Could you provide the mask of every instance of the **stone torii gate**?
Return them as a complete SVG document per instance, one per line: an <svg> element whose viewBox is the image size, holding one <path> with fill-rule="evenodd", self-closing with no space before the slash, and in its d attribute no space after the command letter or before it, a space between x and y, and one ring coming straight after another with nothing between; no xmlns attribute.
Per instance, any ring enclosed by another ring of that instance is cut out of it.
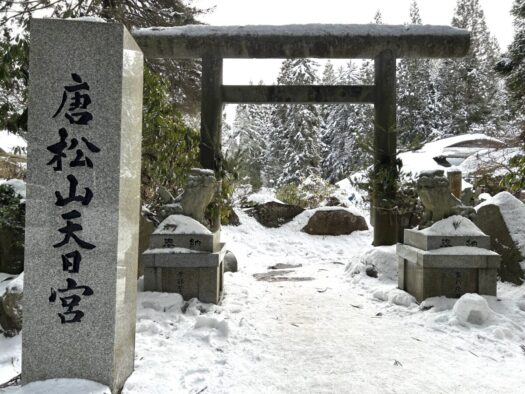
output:
<svg viewBox="0 0 525 394"><path fill-rule="evenodd" d="M230 103L266 104L345 103L357 104L362 103L374 104L374 172L372 200L374 235L374 245L386 245L397 243L397 215L388 203L396 199L396 181L398 177L396 165L396 58L449 58L466 56L470 43L469 31L446 26L412 25L332 25L314 24L309 25L261 26L192 26L138 29L132 33L146 58L202 59L202 84L200 162L204 168L212 169L218 174L221 167L221 124L223 105ZM223 58L374 58L375 70L375 85L349 86L304 85L300 86L244 86L222 85Z"/></svg>

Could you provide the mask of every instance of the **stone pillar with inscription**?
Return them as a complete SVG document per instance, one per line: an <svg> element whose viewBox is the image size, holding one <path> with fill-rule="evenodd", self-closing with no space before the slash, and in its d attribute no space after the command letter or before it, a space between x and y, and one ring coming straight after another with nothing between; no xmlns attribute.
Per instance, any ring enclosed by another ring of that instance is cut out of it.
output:
<svg viewBox="0 0 525 394"><path fill-rule="evenodd" d="M138 256L138 229L140 209L140 177L143 64L142 52L123 25L82 20L33 19L31 23L27 200L22 378L23 383L54 378L76 378L93 380L108 386L117 393L133 370L136 304L136 275Z"/></svg>

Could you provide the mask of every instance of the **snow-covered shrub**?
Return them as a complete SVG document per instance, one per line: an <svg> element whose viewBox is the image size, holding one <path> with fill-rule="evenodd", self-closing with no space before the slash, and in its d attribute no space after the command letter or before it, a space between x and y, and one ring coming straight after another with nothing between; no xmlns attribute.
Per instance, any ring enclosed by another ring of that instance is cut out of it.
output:
<svg viewBox="0 0 525 394"><path fill-rule="evenodd" d="M315 175L310 176L301 180L299 184L290 183L280 187L276 192L276 198L285 203L290 204L297 205L303 208L315 208L319 206L321 202L326 199L335 191L335 187L331 185L320 177Z"/></svg>

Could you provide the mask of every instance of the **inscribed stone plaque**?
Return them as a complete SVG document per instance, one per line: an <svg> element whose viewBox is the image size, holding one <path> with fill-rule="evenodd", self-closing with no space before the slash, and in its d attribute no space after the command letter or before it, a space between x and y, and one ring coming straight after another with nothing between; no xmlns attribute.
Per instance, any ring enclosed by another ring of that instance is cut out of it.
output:
<svg viewBox="0 0 525 394"><path fill-rule="evenodd" d="M53 378L80 378L93 380L108 385L114 393L119 390L133 369L136 307L136 276L138 253L138 238L141 141L143 55L123 25L86 21L47 19L33 19L31 23L27 203L22 377L24 383Z"/></svg>

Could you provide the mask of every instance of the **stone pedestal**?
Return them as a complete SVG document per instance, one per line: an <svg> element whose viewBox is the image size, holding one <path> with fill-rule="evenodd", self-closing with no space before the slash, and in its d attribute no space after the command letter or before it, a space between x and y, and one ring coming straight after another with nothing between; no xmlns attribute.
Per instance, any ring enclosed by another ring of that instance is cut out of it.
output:
<svg viewBox="0 0 525 394"><path fill-rule="evenodd" d="M490 244L490 237L486 236L468 219L458 216L454 216L436 223L430 228L423 230L405 230L405 244L397 244L399 288L410 293L420 302L429 297L445 296L451 298L458 298L467 293L476 293L496 296L497 272L501 259L498 254L489 250Z"/></svg>
<svg viewBox="0 0 525 394"><path fill-rule="evenodd" d="M28 160L23 339L22 348L22 383L55 378L77 378L93 380L108 386L117 394L133 370L136 309L136 275L138 256L138 231L140 208L140 194L143 55L127 30L119 24L53 19L32 19L31 25L30 69L29 76Z"/></svg>
<svg viewBox="0 0 525 394"><path fill-rule="evenodd" d="M173 292L181 294L185 300L197 297L200 301L218 304L223 289L224 257L226 251L223 243L219 243L220 235L219 231L212 233L201 224L192 218L181 215L171 215L162 222L150 238L150 247L142 255L142 263L144 267L144 291Z"/></svg>

